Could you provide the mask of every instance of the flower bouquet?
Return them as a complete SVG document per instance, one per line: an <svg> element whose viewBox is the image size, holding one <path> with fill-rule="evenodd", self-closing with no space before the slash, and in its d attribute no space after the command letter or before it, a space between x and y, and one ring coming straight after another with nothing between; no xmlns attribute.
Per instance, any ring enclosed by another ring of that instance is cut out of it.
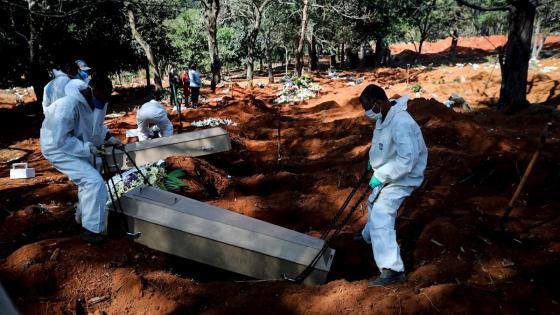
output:
<svg viewBox="0 0 560 315"><path fill-rule="evenodd" d="M283 80L285 83L282 87L280 92L277 95L279 96L272 102L275 104L280 104L294 102L299 102L317 97L318 92L322 89L319 83L313 82L310 76L305 74L300 77L284 77Z"/></svg>
<svg viewBox="0 0 560 315"><path fill-rule="evenodd" d="M109 192L113 194L113 197L117 198L139 186L146 184L144 178L148 181L148 184L163 190L172 191L176 191L187 185L180 179L187 174L181 169L169 170L167 169L167 165L162 159L161 161L151 164L149 164L130 169L120 174L116 174L108 182L107 188ZM111 206L111 199L109 198L106 205Z"/></svg>

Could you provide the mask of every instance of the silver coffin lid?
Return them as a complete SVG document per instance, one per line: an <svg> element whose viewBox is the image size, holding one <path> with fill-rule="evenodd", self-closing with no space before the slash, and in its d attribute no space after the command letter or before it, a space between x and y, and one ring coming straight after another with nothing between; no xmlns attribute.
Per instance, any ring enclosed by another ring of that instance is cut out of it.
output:
<svg viewBox="0 0 560 315"><path fill-rule="evenodd" d="M211 128L202 130L178 134L167 137L126 144L125 149L137 165L141 165L149 163L153 163L171 156L189 156L194 157L217 153L231 150L231 143L228 132L221 128ZM132 163L124 154L120 149L115 148L115 155L116 163L123 168L128 168L132 167ZM109 165L113 165L113 147L107 147L104 154L108 161Z"/></svg>
<svg viewBox="0 0 560 315"><path fill-rule="evenodd" d="M214 206L150 186L141 186L125 194L121 197L125 214L130 217L202 237L233 246L279 258L302 265L308 265L325 244L323 240L298 232ZM332 260L319 259L314 269L329 271ZM140 206L145 202L150 206Z"/></svg>
<svg viewBox="0 0 560 315"><path fill-rule="evenodd" d="M218 127L206 129L189 132L182 133L167 137L153 139L127 144L125 146L125 150L132 152L146 149L159 147L182 142L186 142L206 138L210 138L224 135L228 135L228 131ZM106 154L110 154L110 151L106 151Z"/></svg>

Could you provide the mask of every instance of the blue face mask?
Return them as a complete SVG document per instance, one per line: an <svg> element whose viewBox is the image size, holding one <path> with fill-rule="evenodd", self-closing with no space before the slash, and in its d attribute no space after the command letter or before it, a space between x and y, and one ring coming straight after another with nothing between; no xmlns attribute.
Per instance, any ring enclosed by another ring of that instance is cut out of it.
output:
<svg viewBox="0 0 560 315"><path fill-rule="evenodd" d="M96 108L101 110L105 108L106 103L98 99L93 96L91 102L95 109Z"/></svg>
<svg viewBox="0 0 560 315"><path fill-rule="evenodd" d="M87 79L89 76L87 72L85 71L80 71L79 73L79 77L83 80Z"/></svg>
<svg viewBox="0 0 560 315"><path fill-rule="evenodd" d="M372 111L374 110L367 110L366 112L365 110L365 115L370 119L374 120L378 120L382 119L382 114L380 113L376 113Z"/></svg>

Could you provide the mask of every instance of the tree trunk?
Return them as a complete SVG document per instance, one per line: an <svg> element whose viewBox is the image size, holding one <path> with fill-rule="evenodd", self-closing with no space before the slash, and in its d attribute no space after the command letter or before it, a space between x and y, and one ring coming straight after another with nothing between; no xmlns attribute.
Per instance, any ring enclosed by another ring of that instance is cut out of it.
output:
<svg viewBox="0 0 560 315"><path fill-rule="evenodd" d="M254 58L254 51L255 45L257 38L260 25L260 19L261 21L260 13L258 11L254 13L257 15L249 35L248 37L247 50L247 62L246 66L247 70L247 78L249 86L253 86Z"/></svg>
<svg viewBox="0 0 560 315"><path fill-rule="evenodd" d="M536 58L538 59L540 55L540 53L543 47L547 37L545 36L541 33L538 38L536 54Z"/></svg>
<svg viewBox="0 0 560 315"><path fill-rule="evenodd" d="M384 38L380 36L377 36L376 39L376 45L375 49L374 58L375 65L376 67L381 65L382 63L383 56L384 52Z"/></svg>
<svg viewBox="0 0 560 315"><path fill-rule="evenodd" d="M498 104L498 108L505 112L511 113L528 106L526 95L526 91L529 61L531 54L531 42L536 9L531 1L526 0L513 3L510 7L509 20L509 29L508 40L505 46L505 53L502 59L501 66L502 77L500 91L500 96Z"/></svg>
<svg viewBox="0 0 560 315"><path fill-rule="evenodd" d="M34 8L36 1L34 0L28 0L28 7L29 29L29 36L28 41L29 55L29 59L28 61L30 66L36 65L35 64L35 51L36 33L34 16L33 16L32 12Z"/></svg>
<svg viewBox="0 0 560 315"><path fill-rule="evenodd" d="M25 75L27 82L33 87L38 101L42 101L42 92L40 80L38 80L38 67L35 56L35 50L36 34L35 21L32 12L36 3L36 0L28 0L28 9L29 31L29 35L26 40L28 45L28 63L26 67Z"/></svg>
<svg viewBox="0 0 560 315"><path fill-rule="evenodd" d="M253 54L254 56L254 46L249 43L248 42L247 55L247 63L246 65L248 85L251 86L253 85L253 75L254 59Z"/></svg>
<svg viewBox="0 0 560 315"><path fill-rule="evenodd" d="M336 52L331 52L330 57L330 66L331 68L335 68L337 66L336 59Z"/></svg>
<svg viewBox="0 0 560 315"><path fill-rule="evenodd" d="M417 56L416 58L416 62L420 60L421 55L424 41L426 40L424 39L420 39L419 43Z"/></svg>
<svg viewBox="0 0 560 315"><path fill-rule="evenodd" d="M150 71L149 62L146 62L146 69L145 67L146 75L146 88L149 92L150 90Z"/></svg>
<svg viewBox="0 0 560 315"><path fill-rule="evenodd" d="M535 29L533 43L532 50L531 59L538 59L538 55L539 49L538 49L540 37L541 19L539 15L537 13L535 25Z"/></svg>
<svg viewBox="0 0 560 315"><path fill-rule="evenodd" d="M218 48L217 39L217 18L220 11L220 7L219 0L203 0L205 21L207 29L207 37L209 54L212 74L211 84L211 88L214 93L217 84L220 82L220 76L221 64L219 60Z"/></svg>
<svg viewBox="0 0 560 315"><path fill-rule="evenodd" d="M272 50L269 40L266 40L266 55L267 61L268 67L267 65L268 75L268 79L269 83L274 83L273 69Z"/></svg>
<svg viewBox="0 0 560 315"><path fill-rule="evenodd" d="M296 70L295 74L298 76L302 76L303 66L303 58L305 42L307 28L309 21L310 0L302 0L303 7L302 10L302 17L300 29L300 35L298 45L296 52Z"/></svg>
<svg viewBox="0 0 560 315"><path fill-rule="evenodd" d="M127 9L129 23L133 37L138 43L144 51L148 61L150 65L154 70L154 76L155 90L158 91L163 90L160 71L155 57L149 44L143 39L141 35L138 31L136 27L135 18L132 9Z"/></svg>
<svg viewBox="0 0 560 315"><path fill-rule="evenodd" d="M286 47L284 47L285 51L285 75L288 75L289 59L288 48Z"/></svg>
<svg viewBox="0 0 560 315"><path fill-rule="evenodd" d="M345 60L345 56L344 52L345 48L345 44L343 42L340 47L339 57L340 61L340 66L341 68L344 67Z"/></svg>
<svg viewBox="0 0 560 315"><path fill-rule="evenodd" d="M450 51L451 53L451 62L454 67L456 63L457 50L458 42L459 37L458 32L456 29L454 29L451 35L452 38Z"/></svg>
<svg viewBox="0 0 560 315"><path fill-rule="evenodd" d="M318 69L318 58L316 46L316 39L315 35L312 35L311 40L311 46L310 44L309 49L310 63L309 61L310 66L310 70L314 71Z"/></svg>

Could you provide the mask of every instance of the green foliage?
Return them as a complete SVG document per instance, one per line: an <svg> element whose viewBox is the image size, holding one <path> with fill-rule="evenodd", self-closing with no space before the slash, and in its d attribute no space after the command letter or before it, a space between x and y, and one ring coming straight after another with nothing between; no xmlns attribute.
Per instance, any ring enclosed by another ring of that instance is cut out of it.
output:
<svg viewBox="0 0 560 315"><path fill-rule="evenodd" d="M493 55L490 55L485 57L486 61L486 62L491 63L493 64L497 62L497 57Z"/></svg>
<svg viewBox="0 0 560 315"><path fill-rule="evenodd" d="M58 68L77 59L85 59L94 70L111 72L144 69L146 62L144 53L132 37L125 13L125 4L129 4L135 15L138 28L160 60L166 60L175 53L165 41L166 28L160 26L161 21L174 16L177 9L176 0L87 1L77 0L65 0L63 6L60 0L29 1L23 0L2 1L0 8L0 53L3 57L0 67L0 85L25 84L30 82L20 82L23 73L33 71L41 75L41 79L48 80L48 71L54 67ZM29 3L34 3L33 14L29 14ZM28 44L31 37L35 39L33 47ZM30 51L32 47L34 60L30 60Z"/></svg>
<svg viewBox="0 0 560 315"><path fill-rule="evenodd" d="M198 9L189 9L179 14L174 20L168 20L165 24L170 30L167 36L170 41L172 46L178 50L178 61L186 65L195 61L200 69L210 70L210 61L208 53L207 38L207 33L202 15ZM243 39L244 35L241 26L237 23L232 24L219 27L217 31L217 38L221 61L223 66L236 66L240 65L244 54L243 46Z"/></svg>
<svg viewBox="0 0 560 315"><path fill-rule="evenodd" d="M412 85L411 90L412 92L417 93L421 91L422 90L422 86L419 84L417 84L413 86Z"/></svg>
<svg viewBox="0 0 560 315"><path fill-rule="evenodd" d="M233 67L241 66L245 55L245 51L243 46L245 38L242 27L239 22L234 24L219 27L217 33L217 38L219 49L220 58L223 66L230 68Z"/></svg>
<svg viewBox="0 0 560 315"><path fill-rule="evenodd" d="M171 42L170 44L178 50L178 58L182 63L186 65L192 62L196 62L201 69L209 67L209 63L207 44L206 31L204 27L204 22L199 11L195 9L190 9L181 13L175 19L167 21L165 24L170 30L168 37Z"/></svg>
<svg viewBox="0 0 560 315"><path fill-rule="evenodd" d="M186 187L186 184L179 178L185 176L186 174L183 170L179 169L176 169L166 174L164 184L166 189L170 191L175 191L179 190L183 187Z"/></svg>

